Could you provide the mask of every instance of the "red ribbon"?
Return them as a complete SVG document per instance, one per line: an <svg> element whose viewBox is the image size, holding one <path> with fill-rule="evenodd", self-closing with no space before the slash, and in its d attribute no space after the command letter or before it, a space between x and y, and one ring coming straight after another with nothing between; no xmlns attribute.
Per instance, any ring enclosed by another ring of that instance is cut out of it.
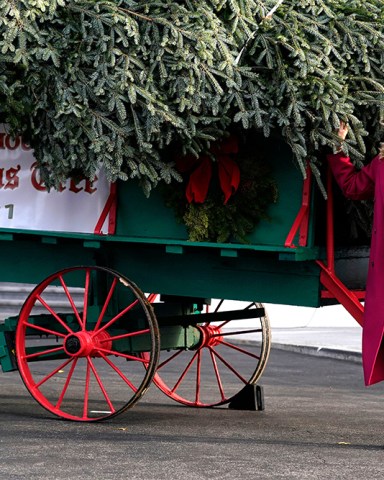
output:
<svg viewBox="0 0 384 480"><path fill-rule="evenodd" d="M203 155L197 159L191 156L184 157L177 160L177 167L181 174L192 170L186 189L186 197L189 203L203 203L206 199L212 175L212 159L207 155ZM238 165L230 156L238 153L238 143L236 138L231 136L211 148L211 152L216 159L218 167L218 172L220 187L224 194L224 204L226 204L232 195L237 191L240 181L240 171Z"/></svg>

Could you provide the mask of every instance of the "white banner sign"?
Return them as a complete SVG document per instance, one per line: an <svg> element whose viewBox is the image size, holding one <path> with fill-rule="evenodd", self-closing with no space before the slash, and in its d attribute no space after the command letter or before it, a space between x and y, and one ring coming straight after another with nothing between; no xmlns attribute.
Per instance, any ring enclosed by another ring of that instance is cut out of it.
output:
<svg viewBox="0 0 384 480"><path fill-rule="evenodd" d="M73 180L69 180L59 189L48 192L40 178L33 152L20 138L13 139L6 132L4 125L0 125L0 228L87 233L93 233L108 198L110 186L103 173L99 172L98 177L92 182L85 179L76 184ZM108 229L107 225L103 227L102 233L107 233Z"/></svg>

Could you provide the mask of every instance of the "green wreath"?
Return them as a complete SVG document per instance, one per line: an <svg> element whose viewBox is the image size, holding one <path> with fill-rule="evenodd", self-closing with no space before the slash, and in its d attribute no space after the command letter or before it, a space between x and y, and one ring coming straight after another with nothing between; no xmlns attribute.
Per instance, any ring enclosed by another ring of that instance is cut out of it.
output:
<svg viewBox="0 0 384 480"><path fill-rule="evenodd" d="M210 170L209 187L205 196L195 192L191 194L190 184L193 176L196 176L198 168L204 168L197 162L202 159L197 159L191 169L183 172L183 181L177 184L173 183L169 186L165 186L163 190L166 205L174 210L177 220L186 226L190 240L200 242L216 242L220 243L231 242L249 243L248 235L253 231L260 220L268 218L267 211L270 205L277 201L277 186L267 162L267 147L265 139L250 134L245 138L236 137L237 149L229 154L231 164L238 173L238 182L229 182L232 192L228 192L228 181L226 191L223 191L220 168L220 145L212 148L208 155L204 156L204 160L208 166L208 156L211 163ZM203 170L200 179L204 182L208 182Z"/></svg>

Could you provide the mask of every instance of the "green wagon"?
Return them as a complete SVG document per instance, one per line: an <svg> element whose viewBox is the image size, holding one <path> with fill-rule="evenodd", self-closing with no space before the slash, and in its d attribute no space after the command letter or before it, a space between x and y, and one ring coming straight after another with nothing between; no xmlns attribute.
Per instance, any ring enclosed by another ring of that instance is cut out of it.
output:
<svg viewBox="0 0 384 480"><path fill-rule="evenodd" d="M279 191L278 202L270 206L268 220L261 221L247 244L189 242L184 225L176 223L172 210L166 207L157 191L147 199L133 182L115 184L112 188L94 233L6 228L0 230L1 281L36 284L17 316L6 319L0 326L0 362L4 373L18 368L29 393L44 407L52 413L66 419L81 421L96 421L113 417L136 403L153 381L166 395L183 404L196 407L232 404L245 389L256 384L265 368L271 345L270 326L262 302L318 307L328 301L339 301L362 323L362 293L349 290L335 272L334 261L331 201L328 210L328 234L323 236L327 244L319 244L315 232L316 204L310 176L305 180L289 160L290 151L282 145L274 145L270 151L270 161ZM100 226L109 221L109 233L101 233ZM57 307L54 294L65 300Z"/></svg>

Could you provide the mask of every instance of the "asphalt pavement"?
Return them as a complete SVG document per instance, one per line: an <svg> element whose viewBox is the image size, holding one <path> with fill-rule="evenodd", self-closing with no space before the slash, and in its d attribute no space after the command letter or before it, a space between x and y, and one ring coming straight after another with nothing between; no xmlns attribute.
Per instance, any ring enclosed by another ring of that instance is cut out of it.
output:
<svg viewBox="0 0 384 480"><path fill-rule="evenodd" d="M0 374L0 477L12 480L92 480L99 478L110 480L165 480L172 478L179 480L241 480L256 477L267 480L335 480L383 479L383 403L384 383L364 388L361 364L361 327L340 307L328 307L320 309L266 305L272 328L272 351L264 374L259 383L264 390L265 410L253 411L225 408L197 409L180 405L153 386L134 408L105 423L83 424L59 420L39 406L29 395L16 372ZM229 350L229 365L235 364L236 351ZM216 383L208 381L206 387L213 390ZM79 399L84 395L84 388L79 388ZM203 369L202 382L207 374Z"/></svg>
<svg viewBox="0 0 384 480"><path fill-rule="evenodd" d="M139 403L132 409L107 422L96 424L84 424L56 419L31 399L16 372L0 375L0 477L7 480L170 480L240 480L258 478L265 480L358 480L365 478L376 480L383 479L383 400L384 386L380 384L367 388L363 385L361 367L353 363L273 349L261 382L265 398L265 411L232 410L224 407L201 409L182 406L168 398L153 385ZM229 363L233 363L236 352L230 351ZM212 381L209 388L216 387Z"/></svg>
<svg viewBox="0 0 384 480"><path fill-rule="evenodd" d="M383 479L383 383L366 388L363 383L361 363L361 328L340 309L302 310L292 307L266 305L272 328L272 351L264 374L259 383L264 390L265 410L254 411L231 409L224 407L197 409L180 405L153 386L134 408L107 422L96 424L82 424L57 419L34 402L22 384L17 372L0 375L0 477L11 480L93 480L98 477L108 480L165 480L172 478L179 480L241 480L256 477L267 480L335 480ZM209 379L207 370L203 369L201 381L210 389L218 388ZM230 349L228 361L231 366L236 362L236 351ZM230 372L224 373L223 379L232 378ZM78 387L81 399L85 389Z"/></svg>

